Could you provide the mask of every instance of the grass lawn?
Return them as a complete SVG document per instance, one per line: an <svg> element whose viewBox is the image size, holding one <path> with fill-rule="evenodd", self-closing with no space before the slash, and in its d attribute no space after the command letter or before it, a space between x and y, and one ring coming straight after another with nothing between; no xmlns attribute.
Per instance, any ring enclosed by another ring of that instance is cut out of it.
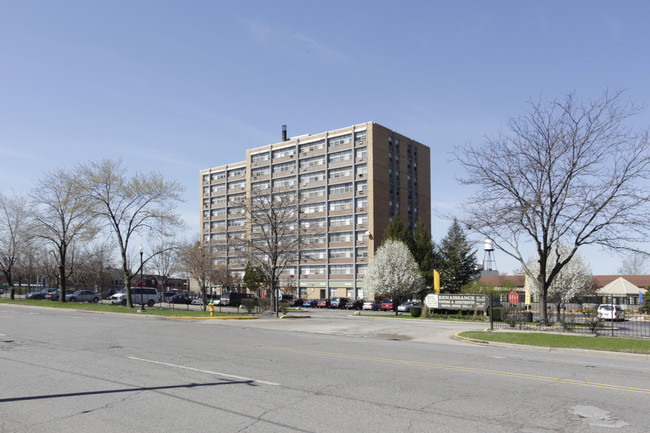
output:
<svg viewBox="0 0 650 433"><path fill-rule="evenodd" d="M548 333L530 332L509 332L467 331L459 334L459 336L478 340L535 346L555 348L573 348L633 353L650 354L650 340L605 337L566 335L561 335Z"/></svg>
<svg viewBox="0 0 650 433"><path fill-rule="evenodd" d="M15 304L53 308L58 308L95 311L104 312L113 312L133 314L143 314L138 312L139 305L130 308L119 305L112 305L106 302L97 304L74 302L67 302L63 303L55 301L17 299L13 301L5 298L0 298L0 304ZM164 316L209 317L209 307L206 311L200 310L187 310L185 305L176 305L174 309L166 308L161 308L157 305L153 307L145 307L146 314ZM231 316L238 311L233 307L223 307L220 314L219 308L215 306L215 317L220 316ZM240 314L247 314L246 309L240 309Z"/></svg>

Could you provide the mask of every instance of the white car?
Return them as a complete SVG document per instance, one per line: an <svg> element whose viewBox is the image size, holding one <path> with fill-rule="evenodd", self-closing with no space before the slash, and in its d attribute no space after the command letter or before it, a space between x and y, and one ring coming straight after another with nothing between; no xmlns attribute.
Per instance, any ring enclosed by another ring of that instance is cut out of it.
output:
<svg viewBox="0 0 650 433"><path fill-rule="evenodd" d="M141 287L131 287L131 296L132 304L135 305L145 304L152 308L156 303L161 302L162 296L155 288ZM124 306L127 306L126 293L126 289L123 289L116 293L109 298L112 304L120 304Z"/></svg>
<svg viewBox="0 0 650 433"><path fill-rule="evenodd" d="M623 321L625 318L625 313L623 309L619 305L615 304L600 304L597 310L597 314L599 319L610 320L618 320Z"/></svg>

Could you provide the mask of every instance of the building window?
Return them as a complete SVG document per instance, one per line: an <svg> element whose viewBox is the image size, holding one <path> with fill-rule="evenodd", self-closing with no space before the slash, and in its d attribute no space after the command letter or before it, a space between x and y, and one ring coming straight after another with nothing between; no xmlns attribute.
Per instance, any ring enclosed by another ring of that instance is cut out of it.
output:
<svg viewBox="0 0 650 433"><path fill-rule="evenodd" d="M351 248L337 248L333 249L329 249L329 257L332 259L348 258L352 258L353 256L353 249Z"/></svg>
<svg viewBox="0 0 650 433"><path fill-rule="evenodd" d="M339 232L337 233L333 233L329 234L329 239L330 243L352 242L353 238L353 233L351 232Z"/></svg>
<svg viewBox="0 0 650 433"><path fill-rule="evenodd" d="M330 180L339 178L344 177L352 176L352 168L350 167L344 167L346 168L342 168L331 170L329 172L329 176L328 176Z"/></svg>
<svg viewBox="0 0 650 433"><path fill-rule="evenodd" d="M353 191L352 183L344 183L346 184L334 185L329 187L328 191L329 195L343 194L350 193Z"/></svg>
<svg viewBox="0 0 650 433"><path fill-rule="evenodd" d="M237 169L233 169L228 171L228 177L230 178L235 177L239 177L245 175L246 168L239 168Z"/></svg>
<svg viewBox="0 0 650 433"><path fill-rule="evenodd" d="M364 130L364 131L355 132L355 142L361 142L366 140L367 138L367 131Z"/></svg>
<svg viewBox="0 0 650 433"><path fill-rule="evenodd" d="M251 160L253 164L257 164L261 162L268 161L270 157L270 156L269 152L263 152L265 153L261 153L255 154L251 156Z"/></svg>
<svg viewBox="0 0 650 433"><path fill-rule="evenodd" d="M293 156L295 153L295 148L291 147L292 148L286 148L280 149L273 151L273 158L275 159Z"/></svg>
<svg viewBox="0 0 650 433"><path fill-rule="evenodd" d="M352 142L352 138L351 134L347 134L342 136L330 138L328 140L328 147L330 148L339 146L347 144L349 144Z"/></svg>
<svg viewBox="0 0 650 433"><path fill-rule="evenodd" d="M227 178L226 177L226 173L225 171L221 171L219 172L213 173L211 176L212 181L223 179Z"/></svg>
<svg viewBox="0 0 650 433"><path fill-rule="evenodd" d="M365 147L361 148L356 150L356 157L358 161L364 160L367 156L367 148Z"/></svg>
<svg viewBox="0 0 650 433"><path fill-rule="evenodd" d="M310 167L313 167L326 164L325 163L325 156L319 156L311 158L300 160L300 166L301 170L305 170Z"/></svg>
<svg viewBox="0 0 650 433"><path fill-rule="evenodd" d="M321 172L317 172L306 174L300 175L300 183L304 184L305 185L309 182L315 182L324 181L325 179L325 171L319 171Z"/></svg>
<svg viewBox="0 0 650 433"><path fill-rule="evenodd" d="M332 211L336 211L350 209L352 208L352 199L347 199L349 200L344 200L330 201L329 204L329 210Z"/></svg>
<svg viewBox="0 0 650 433"><path fill-rule="evenodd" d="M320 140L320 141L310 143L302 144L300 147L300 152L305 153L314 151L324 149L325 142L324 140Z"/></svg>
<svg viewBox="0 0 650 433"><path fill-rule="evenodd" d="M288 162L286 163L273 165L273 173L293 172L295 169L295 162Z"/></svg>
<svg viewBox="0 0 650 433"><path fill-rule="evenodd" d="M330 267L329 271L330 275L343 275L352 274L353 272L353 265L349 264L351 265L330 265Z"/></svg>
<svg viewBox="0 0 650 433"><path fill-rule="evenodd" d="M345 215L347 216L331 217L329 220L329 227L337 227L351 225L353 224L353 217L350 215Z"/></svg>
<svg viewBox="0 0 650 433"><path fill-rule="evenodd" d="M329 161L330 163L334 163L351 160L352 158L352 151L343 151L345 152L340 152L334 153L329 155Z"/></svg>
<svg viewBox="0 0 650 433"><path fill-rule="evenodd" d="M254 178L260 176L265 176L270 174L270 168L267 166L258 168L252 170L251 174L253 177Z"/></svg>

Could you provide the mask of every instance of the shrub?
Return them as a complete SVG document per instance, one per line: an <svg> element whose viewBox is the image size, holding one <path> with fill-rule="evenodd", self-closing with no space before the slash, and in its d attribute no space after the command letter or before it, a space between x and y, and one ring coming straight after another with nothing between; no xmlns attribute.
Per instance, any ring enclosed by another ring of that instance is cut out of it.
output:
<svg viewBox="0 0 650 433"><path fill-rule="evenodd" d="M492 320L495 321L499 322L502 321L502 307L493 307L492 310L492 316L493 314ZM489 314L489 309L488 312Z"/></svg>
<svg viewBox="0 0 650 433"><path fill-rule="evenodd" d="M515 327L517 323L522 322L523 318L522 313L515 305L511 306L502 307L501 313L502 317L502 321L508 323L511 327Z"/></svg>
<svg viewBox="0 0 650 433"><path fill-rule="evenodd" d="M422 312L422 307L411 307L410 309L410 313L412 317L420 317Z"/></svg>
<svg viewBox="0 0 650 433"><path fill-rule="evenodd" d="M271 305L271 301L270 298L260 298L258 303L260 308L262 311L266 311L270 310Z"/></svg>
<svg viewBox="0 0 650 433"><path fill-rule="evenodd" d="M279 304L279 308L280 312L284 315L288 313L289 309L289 303L286 301L281 301Z"/></svg>
<svg viewBox="0 0 650 433"><path fill-rule="evenodd" d="M241 306L246 309L246 310L249 314L252 313L255 308L257 303L255 299L245 298L241 300Z"/></svg>

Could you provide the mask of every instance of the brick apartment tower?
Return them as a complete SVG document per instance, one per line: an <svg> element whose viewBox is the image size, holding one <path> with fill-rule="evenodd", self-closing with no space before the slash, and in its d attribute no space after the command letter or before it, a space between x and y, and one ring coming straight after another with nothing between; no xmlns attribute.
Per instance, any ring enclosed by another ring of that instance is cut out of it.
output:
<svg viewBox="0 0 650 433"><path fill-rule="evenodd" d="M288 266L280 279L280 288L304 299L312 299L338 296L371 299L375 296L366 290L363 278L370 259L381 242L383 233L396 211L411 231L421 220L430 232L430 148L373 122L367 122L349 127L317 134L287 138L284 127L282 142L245 151L247 160L201 171L201 242L205 249L209 246L215 265L225 265L236 278L243 277L246 260L242 253L228 247L231 239L249 236L250 229L242 204L255 195L291 190L296 192L299 211L296 216L296 223L308 243L300 245L300 259Z"/></svg>

